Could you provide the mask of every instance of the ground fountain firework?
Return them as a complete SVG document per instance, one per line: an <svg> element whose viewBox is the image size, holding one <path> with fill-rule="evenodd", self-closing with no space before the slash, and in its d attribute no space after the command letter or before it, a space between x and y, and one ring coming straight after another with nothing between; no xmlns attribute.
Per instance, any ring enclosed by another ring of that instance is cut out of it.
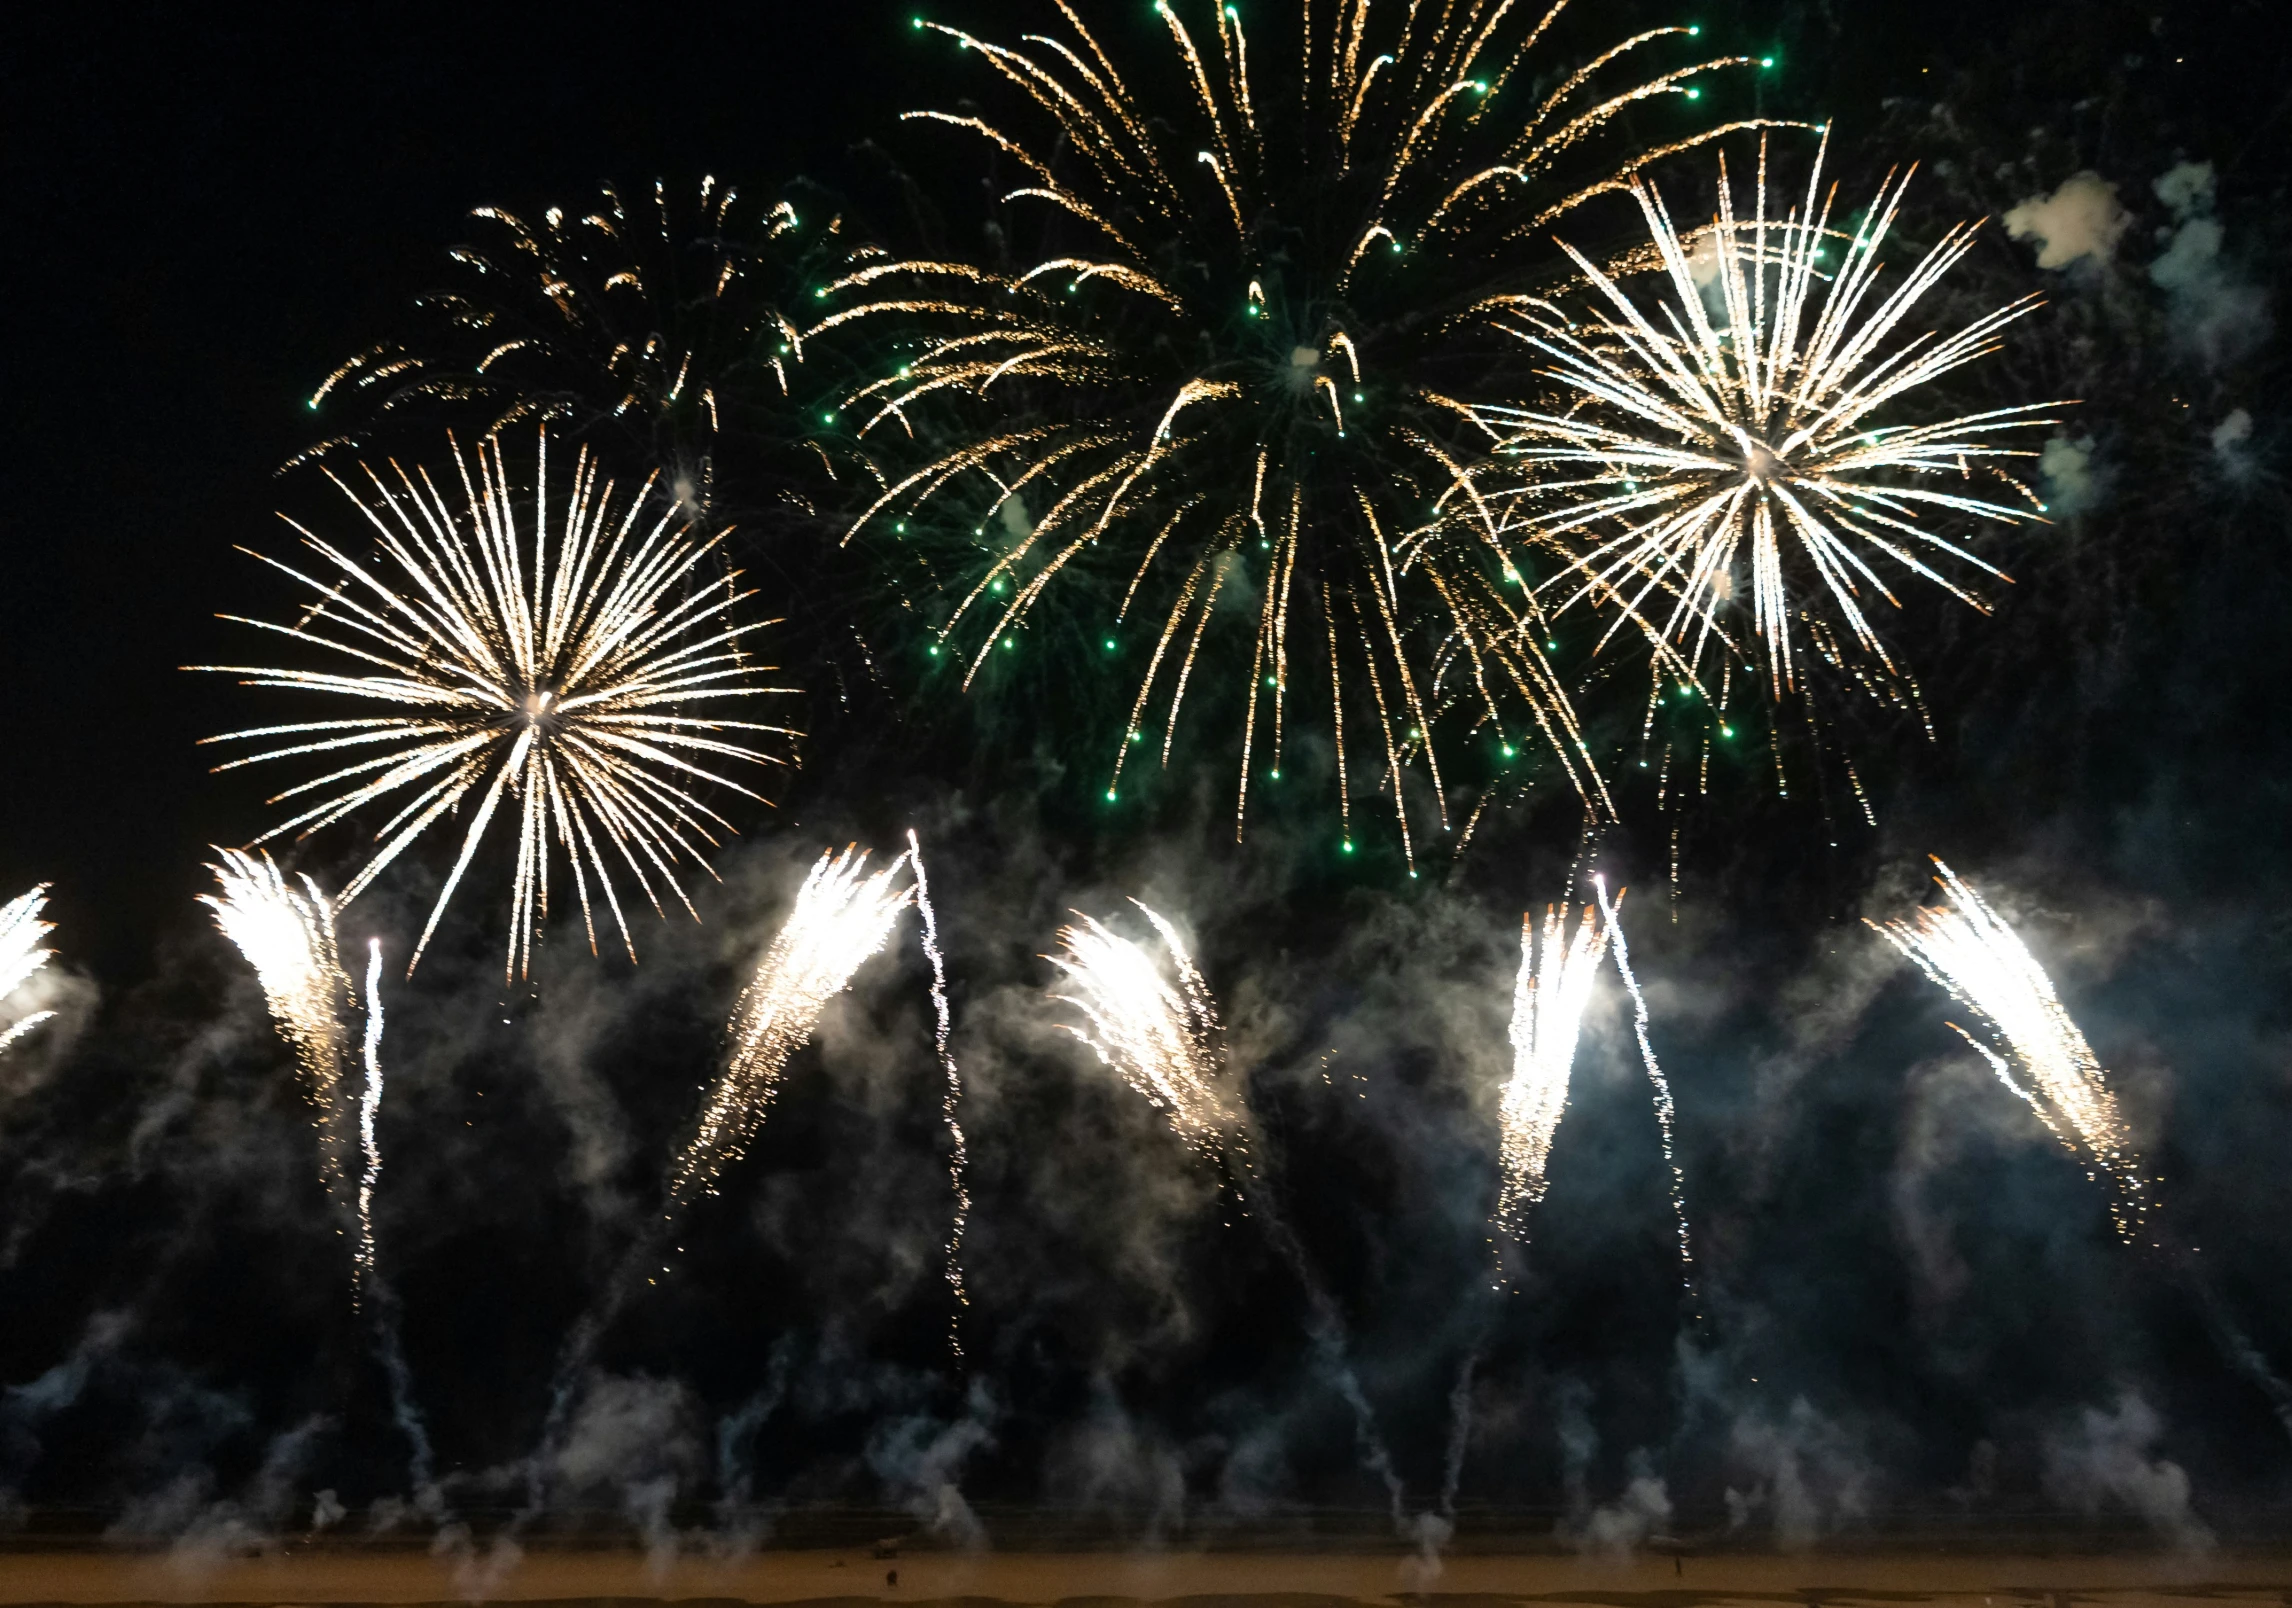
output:
<svg viewBox="0 0 2292 1608"><path fill-rule="evenodd" d="M13 994L44 968L55 952L43 943L55 925L42 919L49 890L42 884L0 907L0 1009ZM53 1010L29 1012L0 1027L0 1052L25 1038L54 1016Z"/></svg>

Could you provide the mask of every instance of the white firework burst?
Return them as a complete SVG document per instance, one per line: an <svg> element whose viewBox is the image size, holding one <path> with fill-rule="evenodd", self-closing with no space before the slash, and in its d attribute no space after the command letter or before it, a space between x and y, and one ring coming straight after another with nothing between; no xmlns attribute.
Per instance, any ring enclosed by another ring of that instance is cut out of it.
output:
<svg viewBox="0 0 2292 1608"><path fill-rule="evenodd" d="M43 942L55 925L42 919L49 887L43 883L0 907L0 1008L25 983L45 967L54 952ZM4 1050L54 1016L54 1011L36 1011L0 1028L0 1050Z"/></svg>
<svg viewBox="0 0 2292 1608"><path fill-rule="evenodd" d="M1569 566L1545 584L1560 612L1582 602L1616 611L1608 636L1629 621L1654 645L1656 678L1700 682L1714 657L1749 657L1729 618L1744 597L1772 695L1803 689L1800 632L1821 656L1880 692L1903 676L1872 618L1874 601L1899 606L1888 576L1912 575L1987 613L1966 572L2010 580L1944 530L1968 522L2041 522L2045 509L1999 462L2035 454L2012 446L2009 433L2056 421L2040 416L2059 403L2012 406L1932 421L1920 396L1946 376L1998 350L2003 329L2039 304L2025 297L1947 334L1903 332L1906 321L1975 242L1977 225L1951 227L1891 290L1881 290L1882 259L1911 174L1890 175L1852 230L1832 226L1837 189L1823 190L1818 152L1802 204L1770 217L1764 147L1751 216L1739 217L1722 162L1716 222L1683 237L1655 188L1637 175L1630 183L1652 242L1612 274L1565 246L1596 294L1586 310L1520 297L1503 314L1512 333L1540 354L1562 407L1482 406L1475 413L1520 473L1507 498L1515 537L1565 554ZM1661 269L1667 295L1638 299L1617 280L1628 268Z"/></svg>
<svg viewBox="0 0 2292 1608"><path fill-rule="evenodd" d="M497 436L466 452L449 437L460 506L423 470L366 471L370 498L332 475L375 532L375 563L296 525L317 563L308 571L256 554L315 594L292 625L227 616L351 661L344 669L195 666L249 677L247 684L353 701L380 713L243 729L208 742L288 740L217 769L316 755L362 758L281 792L272 803L313 799L254 842L313 833L378 806L393 811L374 833L375 850L335 903L344 907L440 819L469 806L459 851L411 956L413 969L506 798L517 838L505 972L523 976L548 907L554 854L568 861L592 952L597 948L592 892L602 896L632 960L636 954L615 877L631 878L658 913L663 890L692 910L678 870L685 861L707 870L705 851L733 828L697 791L712 786L766 801L726 772L727 764L784 765L787 756L759 744L798 735L791 728L717 715L725 703L792 691L770 685L742 642L768 622L740 623L735 611L755 593L700 572L724 534L700 535L651 479L625 503L585 449L553 508L545 430L529 488L513 482Z"/></svg>

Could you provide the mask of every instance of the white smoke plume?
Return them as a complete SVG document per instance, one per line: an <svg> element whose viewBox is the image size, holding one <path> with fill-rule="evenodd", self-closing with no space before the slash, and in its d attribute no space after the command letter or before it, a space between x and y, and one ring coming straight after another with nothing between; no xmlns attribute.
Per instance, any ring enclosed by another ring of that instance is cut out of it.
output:
<svg viewBox="0 0 2292 1608"><path fill-rule="evenodd" d="M2106 265L2132 219L2117 198L2117 187L2089 170L2072 175L2050 194L2029 198L2007 212L2003 221L2011 238L2038 242L2037 266L2042 269L2064 269L2084 259Z"/></svg>

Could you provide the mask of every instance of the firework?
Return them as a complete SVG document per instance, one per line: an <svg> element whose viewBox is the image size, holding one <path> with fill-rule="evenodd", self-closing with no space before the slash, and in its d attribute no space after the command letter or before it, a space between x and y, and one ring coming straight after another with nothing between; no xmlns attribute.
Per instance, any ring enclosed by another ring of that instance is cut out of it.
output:
<svg viewBox="0 0 2292 1608"><path fill-rule="evenodd" d="M340 964L335 923L336 906L307 875L290 882L269 855L219 849L220 863L212 866L220 891L200 896L217 926L254 969L275 1028L293 1051L303 1091L317 1112L321 1177L338 1199L347 1188L345 1066L356 1005L352 982Z"/></svg>
<svg viewBox="0 0 2292 1608"><path fill-rule="evenodd" d="M1237 1182L1248 1167L1247 1114L1226 1060L1215 1005L1176 930L1158 913L1135 899L1133 903L1161 939L1177 979L1174 986L1147 948L1076 912L1078 923L1060 929L1060 952L1047 957L1073 991L1052 996L1082 1011L1088 1026L1067 1028L1168 1119L1179 1137L1205 1157L1225 1165Z"/></svg>
<svg viewBox="0 0 2292 1608"><path fill-rule="evenodd" d="M1677 1157L1675 1139L1676 1109L1670 1085L1655 1055L1649 1035L1649 1012L1630 962L1627 939L1617 914L1623 894L1610 901L1603 878L1595 875L1593 881L1604 930L1611 940L1616 965L1633 1005L1635 1035L1650 1082L1673 1213L1683 1292L1691 1304L1695 1301L1691 1234L1686 1205L1683 1169Z"/></svg>
<svg viewBox="0 0 2292 1608"><path fill-rule="evenodd" d="M872 874L866 871L868 852L851 846L838 853L823 853L798 891L795 904L738 1001L730 1027L731 1048L726 1067L709 1094L694 1135L671 1172L671 1200L679 1206L713 1183L724 1167L741 1157L761 1123L789 1057L809 1039L830 999L847 987L857 968L885 946L901 913L916 900L917 883L899 879L911 862L904 855Z"/></svg>
<svg viewBox="0 0 2292 1608"><path fill-rule="evenodd" d="M1819 152L1801 204L1771 216L1764 147L1749 217L1739 216L1722 162L1716 223L1683 237L1654 186L1636 175L1630 185L1653 239L1641 266L1661 269L1667 294L1650 307L1572 247L1563 247L1598 294L1587 309L1517 298L1499 319L1536 356L1565 406L1546 411L1500 403L1476 408L1520 481L1489 493L1515 540L1564 554L1567 566L1541 585L1559 615L1580 604L1614 612L1603 643L1629 622L1654 648L1649 720L1664 695L1707 698L1714 669L1763 653L1758 669L1774 699L1806 688L1805 647L1879 696L1914 701L1915 685L1882 640L1872 605L1898 606L1889 577L1914 576L1987 613L1965 572L2007 578L1944 531L1943 523L2041 521L2044 509L2000 464L2034 454L2012 446L2010 433L2054 422L2039 415L2056 404L2007 407L1929 422L1936 382L1998 350L2003 329L2039 304L2030 296L1944 335L1906 332L1903 325L1975 242L1974 226L1949 229L1905 277L1881 295L1882 257L1911 175L1890 176L1850 232L1832 226L1836 190L1823 190ZM1726 735L1724 674L1715 722Z"/></svg>
<svg viewBox="0 0 2292 1608"><path fill-rule="evenodd" d="M516 839L505 974L525 975L548 904L554 855L567 859L592 953L597 948L592 893L602 897L631 959L636 955L615 875L630 877L658 913L664 891L692 910L678 866L708 864L703 848L734 828L694 790L705 784L763 802L761 794L722 773L727 762L768 767L787 761L759 744L796 735L788 728L714 714L727 702L777 694L743 644L760 627L735 615L754 593L700 573L723 536L701 536L651 479L625 504L586 448L552 508L547 431L541 431L530 493L513 483L498 437L469 452L451 442L462 507L425 471L365 472L372 500L335 481L373 528L382 562L375 565L297 525L316 562L307 571L262 558L314 594L293 625L234 618L351 661L341 670L198 665L248 677L250 685L314 694L386 711L357 718L305 721L234 732L208 742L287 741L217 769L318 755L354 761L280 793L273 804L317 798L254 841L318 832L370 808L393 811L372 837L378 846L339 899L346 906L435 823L468 806L461 846L408 963L416 965L506 797Z"/></svg>
<svg viewBox="0 0 2292 1608"><path fill-rule="evenodd" d="M49 889L44 883L0 907L0 1005L4 1005L15 991L46 966L54 952L42 943L55 925L42 919ZM4 1051L55 1015L53 1011L44 1010L28 1014L0 1029L0 1051Z"/></svg>
<svg viewBox="0 0 2292 1608"><path fill-rule="evenodd" d="M1446 827L1438 720L1478 731L1490 755L1532 739L1591 798L1601 793L1530 597L1507 559L1474 462L1484 435L1467 400L1516 349L1489 329L1488 312L1539 259L1542 226L1651 161L1719 130L1617 156L1606 135L1625 106L1694 91L1685 80L1741 59L1696 62L1627 83L1610 79L1676 27L1631 37L1556 79L1529 59L1557 10L1370 0L1299 6L1294 32L1252 40L1233 6L1204 5L1193 28L1171 2L1155 5L1175 55L1133 70L1180 86L1168 100L1145 93L1062 0L1073 43L1037 34L1011 49L917 18L994 68L1031 102L1031 126L931 111L910 115L982 139L1017 174L1006 237L1040 242L1009 266L885 259L820 288L831 307L815 333L874 318L913 334L893 371L852 389L842 426L889 462L926 443L857 523L930 593L941 645L966 659L965 686L1017 652L1055 582L1092 655L1122 668L1136 689L1110 758L1109 801L1149 740L1167 765L1189 686L1214 683L1238 730L1237 834L1256 790L1281 784L1296 698L1322 711L1350 848L1347 730L1368 732L1413 866L1403 773L1420 765ZM932 531L973 533L950 564L926 558ZM1203 650L1214 615L1233 628L1234 648Z"/></svg>
<svg viewBox="0 0 2292 1608"><path fill-rule="evenodd" d="M1549 1152L1567 1102L1572 1065L1593 984L1608 954L1610 931L1599 924L1597 907L1586 905L1571 933L1568 906L1550 906L1542 923L1540 946L1535 920L1524 917L1510 1034L1515 1064L1500 1103L1502 1176L1495 1221L1516 1238L1525 1238L1526 1218L1546 1193Z"/></svg>
<svg viewBox="0 0 2292 1608"><path fill-rule="evenodd" d="M378 1054L384 1029L384 1015L379 994L382 959L380 939L370 939L366 984L366 1018L362 1046L365 1084L359 1107L359 1141L364 1164L357 1197L359 1240L354 1263L355 1287L361 1291L376 1269L376 1249L372 1214L374 1197L382 1165L376 1126L384 1090L384 1079Z"/></svg>
<svg viewBox="0 0 2292 1608"><path fill-rule="evenodd" d="M2147 1214L2149 1200L2139 1157L2101 1065L2059 999L2048 976L2017 935L1974 890L1937 858L1933 862L1948 903L1939 908L1919 908L1911 918L1870 925L1951 996L1977 1015L1989 1041L1954 1023L1949 1024L1987 1061L2002 1083L2025 1102L2072 1154L2079 1155L2096 1181L2104 1174L2113 1187L2112 1211L2119 1233L2129 1241ZM2018 1064L2026 1081L2013 1075Z"/></svg>
<svg viewBox="0 0 2292 1608"><path fill-rule="evenodd" d="M524 419L545 421L562 434L627 448L662 473L667 492L698 514L725 504L724 471L735 479L731 501L745 508L792 492L786 473L751 476L725 455L785 445L802 433L804 334L781 310L822 272L810 259L838 253L834 229L801 219L791 201L755 204L710 176L686 193L659 182L626 195L611 185L573 209L551 207L532 220L492 206L476 209L474 238L450 252L460 280L455 289L421 299L419 333L363 351L329 375L309 401L313 413L354 415L341 433L304 456L365 449L399 420L464 419L490 435Z"/></svg>
<svg viewBox="0 0 2292 1608"><path fill-rule="evenodd" d="M935 1047L945 1077L941 1114L950 1138L949 1177L954 1210L945 1250L946 1276L954 1302L950 1332L951 1349L959 1359L963 1354L960 1318L970 1302L960 1259L971 1205L967 1181L968 1141L959 1119L962 1090L961 1074L950 1050L951 1015L946 987L945 962L939 943L937 923L917 834L910 829L908 855L915 877L915 897L922 924L922 943L932 971L931 991L935 1022Z"/></svg>

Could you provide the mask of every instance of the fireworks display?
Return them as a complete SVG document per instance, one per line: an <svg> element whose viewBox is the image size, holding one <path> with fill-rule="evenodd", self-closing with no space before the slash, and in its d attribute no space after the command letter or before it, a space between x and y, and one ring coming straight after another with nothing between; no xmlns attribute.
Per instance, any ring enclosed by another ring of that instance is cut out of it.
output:
<svg viewBox="0 0 2292 1608"><path fill-rule="evenodd" d="M1118 666L1136 689L1109 756L1108 800L1137 753L1169 759L1188 688L1210 681L1238 736L1237 833L1256 790L1281 784L1299 697L1318 712L1351 845L1347 730L1367 732L1406 852L1415 860L1403 772L1421 766L1431 809L1447 824L1439 725L1478 732L1490 752L1539 748L1590 798L1601 786L1481 480L1484 436L1471 400L1520 366L1488 322L1558 216L1717 129L1626 149L1610 136L1624 108L1691 92L1684 81L1743 58L1686 62L1641 78L1615 76L1682 26L1630 37L1571 70L1540 67L1532 50L1560 9L1379 3L1303 8L1253 38L1234 6L1156 4L1172 53L1124 68L1062 0L1073 42L1037 34L1012 49L918 18L993 68L1031 103L1030 126L934 111L911 116L980 140L1011 173L1009 238L1039 241L1008 266L913 260L874 261L820 291L835 302L816 333L871 319L902 335L898 368L852 390L845 425L888 462L921 445L858 524L918 590L969 685L1029 643L1060 644ZM1251 646L1203 651L1215 615ZM933 561L931 532L956 538L953 562Z"/></svg>
<svg viewBox="0 0 2292 1608"><path fill-rule="evenodd" d="M43 944L55 925L42 919L48 892L47 886L41 884L0 907L0 1010L19 988L45 967L55 952ZM0 1028L0 1051L4 1051L54 1016L53 1010L30 1013Z"/></svg>
<svg viewBox="0 0 2292 1608"><path fill-rule="evenodd" d="M477 209L478 237L452 251L460 283L421 300L422 335L369 348L332 372L309 401L313 412L355 411L364 417L304 456L317 458L368 448L403 424L452 417L491 435L521 420L545 421L561 435L620 446L662 473L666 491L697 516L720 506L722 460L794 434L803 334L781 311L806 275L803 262L827 232L806 228L791 202L746 202L734 187L709 176L688 193L659 182L626 197L611 185L572 210L552 207L532 220L492 206ZM778 488L758 482L738 486L733 500L744 506Z"/></svg>
<svg viewBox="0 0 2292 1608"><path fill-rule="evenodd" d="M1973 889L1936 858L1936 880L1947 898L1943 907L1921 907L1910 917L1872 926L1957 1001L1976 1014L1990 1042L1961 1026L1951 1024L1986 1061L2008 1089L2027 1102L2043 1123L2098 1179L2104 1174L2112 1187L2111 1208L2120 1235L2130 1241L2142 1226L2151 1203L2140 1160L2101 1065L2058 998L2050 979L2017 935Z"/></svg>
<svg viewBox="0 0 2292 1608"><path fill-rule="evenodd" d="M1947 375L1998 350L2002 330L2038 304L2024 297L1945 336L1905 331L1905 323L1976 240L1972 226L1951 228L1893 288L1881 294L1882 259L1910 177L1889 178L1849 231L1832 224L1836 193L1823 191L1818 155L1801 204L1771 217L1764 147L1749 215L1740 217L1722 162L1716 223L1683 236L1651 182L1631 180L1668 293L1653 309L1581 253L1565 248L1599 295L1585 310L1521 297L1500 319L1536 356L1561 405L1476 407L1520 481L1488 493L1514 539L1567 556L1567 568L1541 585L1558 615L1581 603L1613 613L1607 634L1634 627L1655 650L1649 712L1668 691L1687 698L1758 645L1761 676L1775 698L1804 687L1803 645L1877 695L1908 699L1915 690L1874 623L1873 603L1896 604L1886 569L1931 583L1979 609L1986 605L1947 570L2001 573L1936 527L1942 520L2039 521L2044 509L1999 463L2036 453L2011 446L2009 433L2050 423L2049 404L2001 408L1930 422L1925 394Z"/></svg>
<svg viewBox="0 0 2292 1608"><path fill-rule="evenodd" d="M1223 1165L1238 1185L1249 1165L1246 1110L1227 1063L1214 1003L1179 934L1159 912L1132 900L1162 941L1177 979L1173 985L1149 950L1077 911L1078 923L1059 930L1060 952L1046 957L1062 974L1069 991L1052 997L1081 1011L1088 1025L1066 1027L1167 1118L1177 1135L1205 1157Z"/></svg>
<svg viewBox="0 0 2292 1608"><path fill-rule="evenodd" d="M1524 1240L1528 1216L1546 1192L1549 1153L1567 1103L1571 1070L1592 988L1607 957L1610 937L1595 906L1584 906L1571 931L1569 906L1550 906L1539 929L1532 917L1523 918L1520 968L1516 979L1510 1037L1515 1061L1500 1102L1501 1178L1495 1220L1507 1233Z"/></svg>
<svg viewBox="0 0 2292 1608"><path fill-rule="evenodd" d="M934 1013L934 1047L944 1075L941 1115L949 1137L948 1179L954 1208L945 1249L946 1279L955 1304L950 1320L950 1342L955 1355L962 1356L961 1318L970 1301L962 1266L962 1248L972 1203L967 1180L968 1142L959 1117L963 1090L960 1071L950 1048L951 1013L947 992L945 959L940 945L937 915L930 897L928 877L916 832L908 832L908 857L914 873L916 903L922 922L922 944L932 972L931 994Z"/></svg>
<svg viewBox="0 0 2292 1608"><path fill-rule="evenodd" d="M339 961L334 904L308 876L290 882L269 855L221 849L221 863L212 866L220 891L199 896L217 926L254 969L274 1026L293 1051L304 1093L317 1111L321 1175L330 1192L341 1198L346 1191L347 1095L345 1075L356 1002L352 983Z"/></svg>
<svg viewBox="0 0 2292 1608"><path fill-rule="evenodd" d="M740 997L729 1029L731 1045L725 1069L708 1095L694 1135L671 1171L671 1197L680 1205L711 1185L724 1168L741 1156L759 1128L789 1057L809 1039L829 1001L847 987L859 967L887 944L900 914L916 901L917 882L900 879L911 863L905 854L878 871L867 873L868 852L851 846L838 853L823 853L798 891L795 904Z"/></svg>
<svg viewBox="0 0 2292 1608"><path fill-rule="evenodd" d="M716 786L762 802L762 794L722 773L727 764L769 766L787 762L765 743L793 738L789 728L717 714L727 703L778 694L743 643L762 625L737 618L750 593L702 569L722 538L700 536L652 479L625 504L586 449L552 509L546 430L529 488L514 483L498 437L453 453L461 507L426 472L366 473L372 501L335 480L372 527L385 564L379 574L350 551L303 529L315 574L263 559L314 594L293 625L241 620L351 661L343 670L199 666L249 677L248 684L345 700L385 712L240 730L209 742L286 741L218 769L316 755L354 761L278 795L298 810L255 842L315 832L373 809L394 811L372 835L378 846L340 896L346 906L430 827L467 807L462 843L408 964L417 963L506 797L517 839L505 973L524 976L550 899L552 846L568 860L592 953L597 945L592 895L602 896L631 959L635 952L615 875L629 876L658 912L664 892L692 908L678 873L682 861L707 869L704 850L733 828L695 789Z"/></svg>

